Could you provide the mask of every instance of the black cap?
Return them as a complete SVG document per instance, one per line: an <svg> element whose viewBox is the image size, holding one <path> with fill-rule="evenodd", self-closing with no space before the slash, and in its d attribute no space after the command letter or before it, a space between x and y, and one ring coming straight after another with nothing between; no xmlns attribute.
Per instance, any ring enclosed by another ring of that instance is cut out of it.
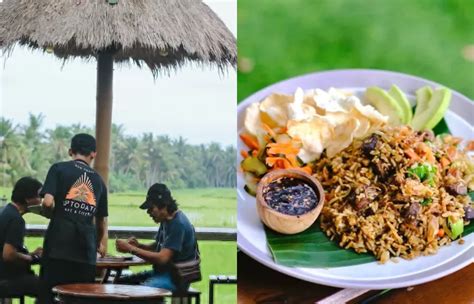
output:
<svg viewBox="0 0 474 304"><path fill-rule="evenodd" d="M71 149L76 152L82 154L86 155L96 151L96 141L94 137L88 134L82 133L78 134L77 134L72 138L71 143Z"/></svg>
<svg viewBox="0 0 474 304"><path fill-rule="evenodd" d="M146 201L140 205L141 210L142 209L147 209L153 206L153 205L157 205L172 200L171 193L170 191L165 184L158 183L154 183L149 189L147 193Z"/></svg>

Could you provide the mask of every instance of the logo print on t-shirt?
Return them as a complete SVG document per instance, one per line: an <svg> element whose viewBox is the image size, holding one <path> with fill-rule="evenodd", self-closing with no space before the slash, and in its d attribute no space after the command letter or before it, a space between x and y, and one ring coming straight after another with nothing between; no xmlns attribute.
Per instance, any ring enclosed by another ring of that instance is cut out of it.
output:
<svg viewBox="0 0 474 304"><path fill-rule="evenodd" d="M88 176L84 173L72 186L67 194L66 199L86 203L90 205L96 205L96 201L94 193L92 184Z"/></svg>

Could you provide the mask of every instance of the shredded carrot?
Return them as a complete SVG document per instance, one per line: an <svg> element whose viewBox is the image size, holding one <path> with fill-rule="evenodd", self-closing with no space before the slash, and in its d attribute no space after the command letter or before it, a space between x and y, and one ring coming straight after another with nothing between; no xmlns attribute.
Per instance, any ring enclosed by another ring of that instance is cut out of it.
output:
<svg viewBox="0 0 474 304"><path fill-rule="evenodd" d="M292 167L298 168L299 167L299 163L297 159L297 156L293 154L289 154L291 155L286 155L286 157L290 163L291 163Z"/></svg>
<svg viewBox="0 0 474 304"><path fill-rule="evenodd" d="M444 168L448 167L450 163L449 159L445 157L441 157L440 162L440 163L442 167L443 168Z"/></svg>
<svg viewBox="0 0 474 304"><path fill-rule="evenodd" d="M240 153L241 155L244 159L248 157L249 156L248 151L244 150L241 150Z"/></svg>
<svg viewBox="0 0 474 304"><path fill-rule="evenodd" d="M417 142L419 143L416 143L414 151L419 155L424 153L426 144L422 142Z"/></svg>
<svg viewBox="0 0 474 304"><path fill-rule="evenodd" d="M259 148L259 146L257 138L249 134L241 133L240 136L241 139L249 148L258 150Z"/></svg>
<svg viewBox="0 0 474 304"><path fill-rule="evenodd" d="M422 142L420 142L416 145L415 152L419 155L424 155L426 160L430 163L434 164L435 162L435 158L433 154L432 149L426 144Z"/></svg>
<svg viewBox="0 0 474 304"><path fill-rule="evenodd" d="M469 140L466 146L466 150L469 151L474 151L474 140L471 140L470 142Z"/></svg>
<svg viewBox="0 0 474 304"><path fill-rule="evenodd" d="M284 154L285 155L295 155L299 152L299 148L295 147L292 142L287 142L289 143L271 143L267 144L268 149L267 152L270 155Z"/></svg>
<svg viewBox="0 0 474 304"><path fill-rule="evenodd" d="M461 173L458 169L454 167L450 167L448 170L448 174L453 176L456 177L460 177L461 175Z"/></svg>
<svg viewBox="0 0 474 304"><path fill-rule="evenodd" d="M275 163L274 165L274 169L284 169L284 164L282 159L278 159Z"/></svg>
<svg viewBox="0 0 474 304"><path fill-rule="evenodd" d="M273 129L268 126L267 124L263 123L262 122L263 129L273 138L277 137L276 136L276 134Z"/></svg>
<svg viewBox="0 0 474 304"><path fill-rule="evenodd" d="M429 163L434 164L435 162L435 158L433 154L432 149L427 146L427 150L426 148L425 153L426 158Z"/></svg>
<svg viewBox="0 0 474 304"><path fill-rule="evenodd" d="M438 231L437 235L440 237L443 237L445 233L444 230L445 229L440 228Z"/></svg>
<svg viewBox="0 0 474 304"><path fill-rule="evenodd" d="M266 160L265 159L267 165L276 169L276 168L283 169L291 168L292 167L290 162L286 159L282 157L267 157Z"/></svg>
<svg viewBox="0 0 474 304"><path fill-rule="evenodd" d="M453 161L456 156L457 152L456 147L452 146L451 146L449 147L448 147L446 151L451 161Z"/></svg>
<svg viewBox="0 0 474 304"><path fill-rule="evenodd" d="M413 150L414 149L409 148L404 151L406 155L410 157L413 161L417 161L421 159L420 158Z"/></svg>
<svg viewBox="0 0 474 304"><path fill-rule="evenodd" d="M280 158L281 160L281 157L266 157L265 161L268 166L273 167Z"/></svg>
<svg viewBox="0 0 474 304"><path fill-rule="evenodd" d="M293 167L290 162L286 159L284 159L282 160L283 166L286 170L287 169L293 168Z"/></svg>
<svg viewBox="0 0 474 304"><path fill-rule="evenodd" d="M301 170L305 172L306 172L306 173L311 175L312 173L312 168L310 166L306 165L307 166L296 168Z"/></svg>
<svg viewBox="0 0 474 304"><path fill-rule="evenodd" d="M291 163L290 165L289 161L284 158L279 158L281 159L277 160L276 164L276 168L285 169L291 168Z"/></svg>

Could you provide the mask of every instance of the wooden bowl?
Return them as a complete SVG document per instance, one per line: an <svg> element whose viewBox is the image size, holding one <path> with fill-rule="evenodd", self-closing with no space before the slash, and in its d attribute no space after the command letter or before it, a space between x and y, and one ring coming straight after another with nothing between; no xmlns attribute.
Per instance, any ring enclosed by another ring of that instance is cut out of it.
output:
<svg viewBox="0 0 474 304"><path fill-rule="evenodd" d="M284 169L273 171L265 175L260 181L257 187L256 197L257 203L257 210L262 221L265 225L274 230L283 234L295 234L303 231L310 227L315 222L323 207L324 201L324 192L322 186L314 177L302 171L294 169ZM274 180L283 177L294 178L302 180L311 187L312 187L319 199L317 203L316 207L301 215L290 215L279 212L273 209L268 205L263 196L263 189Z"/></svg>

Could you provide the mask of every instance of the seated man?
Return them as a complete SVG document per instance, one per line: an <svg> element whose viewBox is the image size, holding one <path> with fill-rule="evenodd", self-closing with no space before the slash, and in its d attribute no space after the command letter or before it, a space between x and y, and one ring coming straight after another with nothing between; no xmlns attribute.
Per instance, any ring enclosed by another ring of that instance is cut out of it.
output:
<svg viewBox="0 0 474 304"><path fill-rule="evenodd" d="M24 246L25 226L25 222L22 216L29 211L27 207L40 204L40 198L39 194L42 184L37 180L30 177L23 177L15 183L11 198L12 202L4 207L0 209L0 248L2 249L0 257L0 296L13 295L27 295L37 297L39 290L39 279L31 269L31 264L38 263L42 252L42 248L38 248L30 254Z"/></svg>
<svg viewBox="0 0 474 304"><path fill-rule="evenodd" d="M175 263L194 260L199 258L196 238L193 226L183 212L179 210L176 201L173 199L169 190L164 184L155 184L149 188L145 202L139 208L146 209L148 214L156 223L160 223L160 225L155 243L145 245L140 243L134 238L130 238L127 240L116 240L116 247L119 252L133 254L153 264L153 270L133 275L120 279L118 283L125 284L141 284L147 286L167 289L173 292L177 292L186 291L189 287L190 282L181 280L176 274Z"/></svg>

